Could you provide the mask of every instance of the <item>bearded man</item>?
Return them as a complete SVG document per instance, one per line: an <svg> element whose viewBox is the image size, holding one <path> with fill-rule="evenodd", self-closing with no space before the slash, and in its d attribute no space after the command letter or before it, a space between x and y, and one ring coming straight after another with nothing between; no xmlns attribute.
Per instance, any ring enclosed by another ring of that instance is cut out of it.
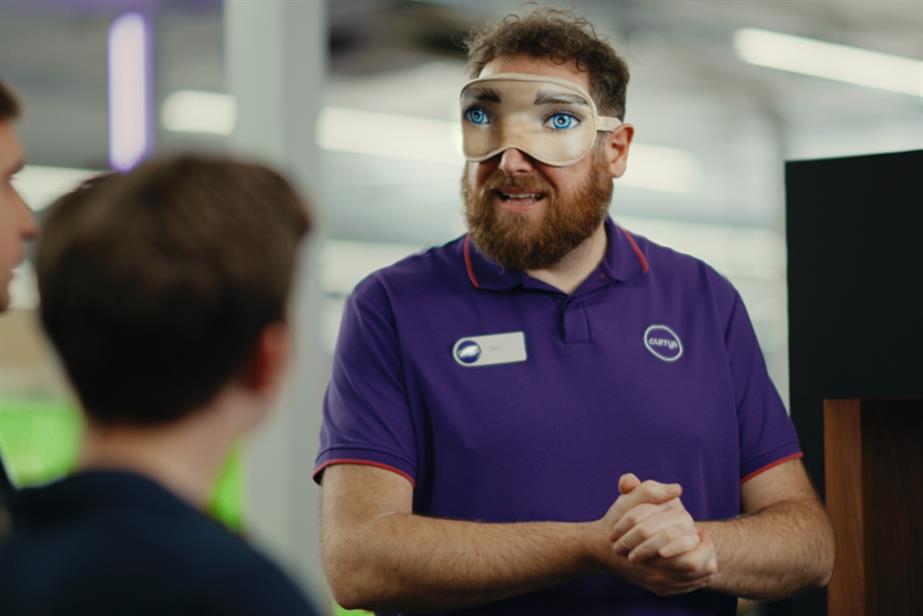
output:
<svg viewBox="0 0 923 616"><path fill-rule="evenodd" d="M658 615L734 614L737 597L775 598L827 583L833 564L833 538L828 519L803 470L797 436L768 374L743 304L730 283L702 262L634 236L607 217L613 182L625 172L634 129L623 121L628 72L624 63L587 23L565 12L542 10L486 27L469 40L470 81L460 91L466 168L461 182L469 234L375 273L359 284L346 305L327 398L315 479L322 484L323 559L334 596L344 606L403 613Z"/></svg>

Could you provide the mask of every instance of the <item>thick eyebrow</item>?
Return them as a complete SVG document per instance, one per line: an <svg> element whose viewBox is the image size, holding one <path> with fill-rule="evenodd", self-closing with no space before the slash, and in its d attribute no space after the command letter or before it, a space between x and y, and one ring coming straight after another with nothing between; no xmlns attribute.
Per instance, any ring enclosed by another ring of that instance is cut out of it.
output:
<svg viewBox="0 0 923 616"><path fill-rule="evenodd" d="M589 107L587 100L582 96L560 92L542 90L537 93L534 103L535 105L556 104L572 104L581 105Z"/></svg>
<svg viewBox="0 0 923 616"><path fill-rule="evenodd" d="M470 88L465 90L462 94L463 98L486 102L501 103L501 98L498 92L492 88Z"/></svg>

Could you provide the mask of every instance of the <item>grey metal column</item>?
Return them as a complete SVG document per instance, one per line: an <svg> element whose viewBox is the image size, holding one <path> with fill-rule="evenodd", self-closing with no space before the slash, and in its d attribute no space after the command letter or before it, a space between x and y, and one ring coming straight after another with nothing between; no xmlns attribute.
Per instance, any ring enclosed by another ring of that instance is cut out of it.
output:
<svg viewBox="0 0 923 616"><path fill-rule="evenodd" d="M312 483L311 474L318 441L322 393L327 367L319 337L320 293L317 259L323 232L321 205L316 198L322 195L319 149L315 137L315 125L323 100L326 65L327 18L325 0L226 0L225 5L226 63L229 89L238 102L238 122L232 138L233 149L243 156L258 157L287 173L311 200L318 230L302 256L300 278L292 315L298 334L292 383L272 417L248 444L244 458L244 518L247 529L256 543L271 553L312 594L319 607L330 600L319 558L319 489Z"/></svg>

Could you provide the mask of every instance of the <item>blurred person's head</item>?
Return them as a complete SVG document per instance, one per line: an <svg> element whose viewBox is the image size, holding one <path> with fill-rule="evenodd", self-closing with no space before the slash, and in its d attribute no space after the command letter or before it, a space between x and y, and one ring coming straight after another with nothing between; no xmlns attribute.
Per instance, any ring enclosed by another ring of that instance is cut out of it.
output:
<svg viewBox="0 0 923 616"><path fill-rule="evenodd" d="M221 397L231 395L252 410L252 426L270 406L289 360L291 340L287 308L292 287L298 247L311 225L304 203L281 175L261 165L208 157L186 155L147 162L129 173L94 180L52 204L37 252L36 263L43 325L59 355L91 425L101 429L126 427L141 429L167 427L199 413Z"/></svg>
<svg viewBox="0 0 923 616"><path fill-rule="evenodd" d="M13 177L24 166L24 149L12 125L20 113L20 105L14 93L4 82L0 81L0 313L8 307L10 300L8 287L12 279L12 271L21 261L23 254L23 241L35 236L37 229L35 220L30 210L12 184Z"/></svg>
<svg viewBox="0 0 923 616"><path fill-rule="evenodd" d="M606 218L612 194L612 179L624 173L634 127L623 123L613 130L596 132L595 142L578 161L562 165L547 164L513 146L485 160L467 162L462 180L466 217L472 238L481 251L505 268L540 269L554 265L598 231ZM626 87L630 77L626 64L588 21L564 10L538 9L523 15L512 15L474 31L467 41L469 77L474 79L506 74L525 75L532 79L566 80L591 96L599 115L624 119ZM546 130L568 130L584 121L569 109L549 110ZM493 105L501 103L496 92L487 91L477 119L489 123ZM469 109L463 108L463 122L468 121Z"/></svg>

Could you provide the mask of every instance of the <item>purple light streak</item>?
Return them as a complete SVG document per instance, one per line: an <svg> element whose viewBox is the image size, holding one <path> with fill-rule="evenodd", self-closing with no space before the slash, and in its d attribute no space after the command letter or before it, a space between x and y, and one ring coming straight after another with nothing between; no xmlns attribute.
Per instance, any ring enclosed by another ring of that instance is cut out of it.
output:
<svg viewBox="0 0 923 616"><path fill-rule="evenodd" d="M139 162L151 149L153 129L152 112L152 69L151 39L149 23L141 13L127 13L115 19L109 29L108 50L109 85L109 156L111 168L125 172Z"/></svg>

